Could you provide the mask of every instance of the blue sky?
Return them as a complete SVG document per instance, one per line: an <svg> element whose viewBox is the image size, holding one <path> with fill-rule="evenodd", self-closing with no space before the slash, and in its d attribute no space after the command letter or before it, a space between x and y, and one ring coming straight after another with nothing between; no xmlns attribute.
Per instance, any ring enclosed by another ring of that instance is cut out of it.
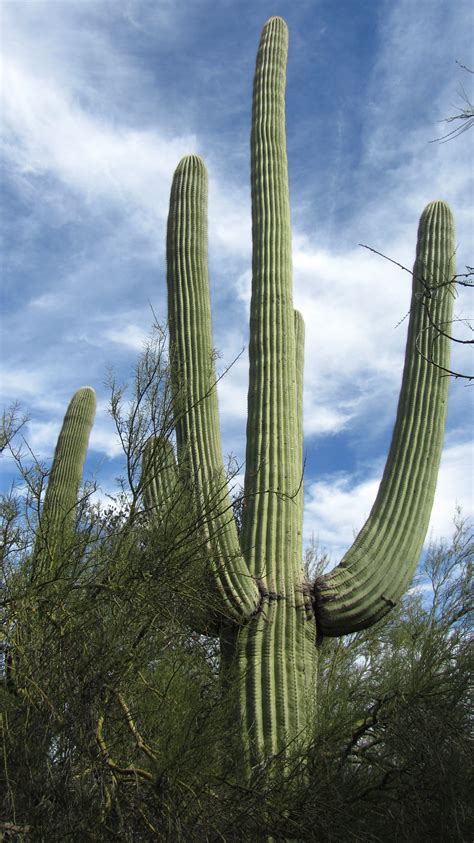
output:
<svg viewBox="0 0 474 843"><path fill-rule="evenodd" d="M441 197L449 202L457 219L458 271L472 261L472 132L445 144L428 143L446 130L439 122L461 106L459 90L473 81L455 62L472 64L473 17L469 0L331 0L211 0L79 0L2 0L3 234L1 403L18 400L31 418L25 435L39 457L50 458L69 397L84 383L96 388L99 404L86 467L109 492L121 470L120 452L107 411L106 371L112 365L120 381L128 378L152 326L151 304L158 317L166 321L165 230L172 173L182 155L195 151L205 159L209 172L209 249L215 344L224 369L247 343L251 253L250 232L249 144L252 78L261 27L271 14L285 17L290 33L287 102L287 130L292 213L295 303L306 321L305 415L306 485L305 536L315 535L336 561L369 513L379 483L395 414L404 350L410 290L410 276L357 245L363 241L409 267L413 262L418 217L428 201ZM472 509L472 388L452 383L446 444L431 527L434 535L450 535L455 504ZM244 354L219 385L224 452L243 460L246 416L247 360ZM462 293L455 304L458 317L472 316L472 301ZM466 351L457 352L456 365L468 369ZM11 480L11 463L3 461L4 483Z"/></svg>

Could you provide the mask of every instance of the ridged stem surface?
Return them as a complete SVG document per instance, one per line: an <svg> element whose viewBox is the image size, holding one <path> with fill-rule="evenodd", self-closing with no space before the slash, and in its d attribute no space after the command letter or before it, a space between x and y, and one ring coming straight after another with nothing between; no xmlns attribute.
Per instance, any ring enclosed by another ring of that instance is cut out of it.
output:
<svg viewBox="0 0 474 843"><path fill-rule="evenodd" d="M240 542L250 571L260 582L264 607L258 617L239 632L235 647L241 678L240 718L251 764L282 750L287 743L303 736L308 720L309 691L314 691L315 641L314 619L307 617L303 588L302 553L302 502L300 493L302 476L301 410L297 408L301 392L302 363L301 344L297 362L292 286L291 236L285 128L285 82L288 38L287 27L282 18L271 18L264 27L258 51L254 83L251 148L253 270L250 320L248 413L245 488L246 505Z"/></svg>
<svg viewBox="0 0 474 843"><path fill-rule="evenodd" d="M65 560L58 558L74 540L73 530L78 493L82 479L83 469L90 434L96 410L96 399L94 390L89 387L82 387L74 395L69 404L57 442L41 515L34 555L40 561L42 566L51 566L58 562L62 565Z"/></svg>
<svg viewBox="0 0 474 843"><path fill-rule="evenodd" d="M305 326L303 318L299 311L294 310L295 344L296 384L296 399L298 435L297 458L301 468L300 482L296 500L299 509L298 518L298 522L302 528L303 523L304 509L304 491L303 476L304 460L303 449L304 445L303 416L304 367L304 358Z"/></svg>
<svg viewBox="0 0 474 843"><path fill-rule="evenodd" d="M178 471L173 448L171 442L167 439L155 437L148 440L143 455L142 481L144 501L146 510L153 516L158 516L162 510L167 508L176 495L176 488L178 481Z"/></svg>
<svg viewBox="0 0 474 843"><path fill-rule="evenodd" d="M207 262L207 173L202 160L195 154L182 159L175 172L171 192L167 239L167 256L168 308L170 339L170 356L173 381L179 468L194 485L199 508L202 514L203 533L207 536L215 580L223 601L223 612L228 618L241 622L257 609L260 594L241 554L223 465L219 425Z"/></svg>
<svg viewBox="0 0 474 843"><path fill-rule="evenodd" d="M425 208L419 223L416 259L413 272L413 287L404 370L396 420L388 458L376 500L366 523L340 564L316 585L318 631L325 635L340 635L370 626L386 614L402 595L415 571L429 524L444 436L449 377L430 361L435 332L432 323L449 332L454 296L452 280L454 276L454 221L449 207L443 201L434 201ZM450 341L441 335L434 344L434 358L439 365L449 369Z"/></svg>

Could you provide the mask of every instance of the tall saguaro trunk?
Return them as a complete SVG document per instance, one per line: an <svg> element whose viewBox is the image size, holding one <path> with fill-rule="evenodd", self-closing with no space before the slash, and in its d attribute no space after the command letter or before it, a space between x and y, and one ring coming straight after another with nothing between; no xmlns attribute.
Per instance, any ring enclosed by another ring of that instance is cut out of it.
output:
<svg viewBox="0 0 474 843"><path fill-rule="evenodd" d="M259 45L254 83L251 146L253 269L250 321L248 414L244 512L241 545L250 572L259 584L262 596L261 610L256 618L235 633L235 655L242 681L240 700L240 717L253 761L278 752L284 743L304 734L315 679L316 635L314 615L306 599L302 565L302 476L301 419L298 409L303 373L303 336L298 335L300 347L296 346L295 315L293 310L291 236L285 125L285 91L288 36L286 24L279 18L273 18L266 25Z"/></svg>

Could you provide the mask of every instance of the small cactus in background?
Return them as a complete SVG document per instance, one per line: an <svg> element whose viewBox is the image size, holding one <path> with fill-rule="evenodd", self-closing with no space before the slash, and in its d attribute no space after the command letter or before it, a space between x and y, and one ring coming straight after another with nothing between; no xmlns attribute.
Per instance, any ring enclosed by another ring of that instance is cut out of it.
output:
<svg viewBox="0 0 474 843"><path fill-rule="evenodd" d="M57 442L37 533L34 554L35 564L40 566L43 573L57 573L57 567L65 563L64 557L72 548L74 541L74 527L78 492L81 482L90 433L95 415L96 405L95 391L86 385L78 390L70 401Z"/></svg>
<svg viewBox="0 0 474 843"><path fill-rule="evenodd" d="M441 200L429 204L420 219L404 373L392 442L380 488L369 518L339 566L313 583L306 583L302 567L303 468L302 437L303 318L293 309L290 223L284 101L288 30L282 18L269 19L261 36L254 84L251 150L253 270L250 322L247 442L242 529L238 537L227 490L220 443L207 267L207 174L202 160L194 154L183 158L175 172L171 192L167 240L170 353L176 401L177 452L180 476L194 485L196 503L206 535L216 597L220 600L220 631L223 675L235 690L235 715L240 725L247 770L309 733L314 705L318 638L349 633L370 626L383 617L403 594L415 570L429 522L442 447L447 403L448 378L429 362L430 320L443 325L451 320L454 243L454 226L450 210ZM440 336L437 347L440 364L447 367L450 341Z"/></svg>
<svg viewBox="0 0 474 843"><path fill-rule="evenodd" d="M96 407L96 397L93 389L86 386L79 389L73 396L68 406L57 442L42 508L37 527L30 568L30 581L39 587L38 594L41 600L48 604L48 612L52 618L55 612L57 593L63 584L67 586L73 566L72 561L81 557L75 530L79 488L81 484L90 433L94 419ZM25 660L23 624L16 616L8 635L9 641L5 646L6 654L6 680L8 689L16 693L18 664ZM34 603L27 608L29 612L38 610Z"/></svg>

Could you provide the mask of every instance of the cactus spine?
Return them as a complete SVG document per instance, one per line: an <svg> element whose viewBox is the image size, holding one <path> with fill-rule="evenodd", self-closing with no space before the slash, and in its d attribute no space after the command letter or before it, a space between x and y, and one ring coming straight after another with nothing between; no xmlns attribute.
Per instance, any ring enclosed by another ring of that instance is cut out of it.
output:
<svg viewBox="0 0 474 843"><path fill-rule="evenodd" d="M231 517L220 447L207 268L207 178L202 160L194 155L184 157L176 170L171 191L167 244L170 345L175 397L178 461L193 484L205 525L215 589L219 597L223 674L237 680L236 712L240 725L248 768L284 748L287 743L304 736L310 723L315 686L317 636L343 634L371 625L385 615L402 594L414 572L428 526L442 446L449 380L425 359L430 341L430 320L447 325L451 318L454 244L453 221L449 208L440 200L427 206L420 221L404 375L392 442L380 490L367 523L339 566L313 584L305 583L302 568L302 388L304 325L292 302L291 236L287 169L284 102L288 28L281 18L271 18L262 31L254 82L251 148L253 267L249 354L250 361L244 513L240 538ZM449 341L440 337L438 344L441 365L448 365Z"/></svg>

